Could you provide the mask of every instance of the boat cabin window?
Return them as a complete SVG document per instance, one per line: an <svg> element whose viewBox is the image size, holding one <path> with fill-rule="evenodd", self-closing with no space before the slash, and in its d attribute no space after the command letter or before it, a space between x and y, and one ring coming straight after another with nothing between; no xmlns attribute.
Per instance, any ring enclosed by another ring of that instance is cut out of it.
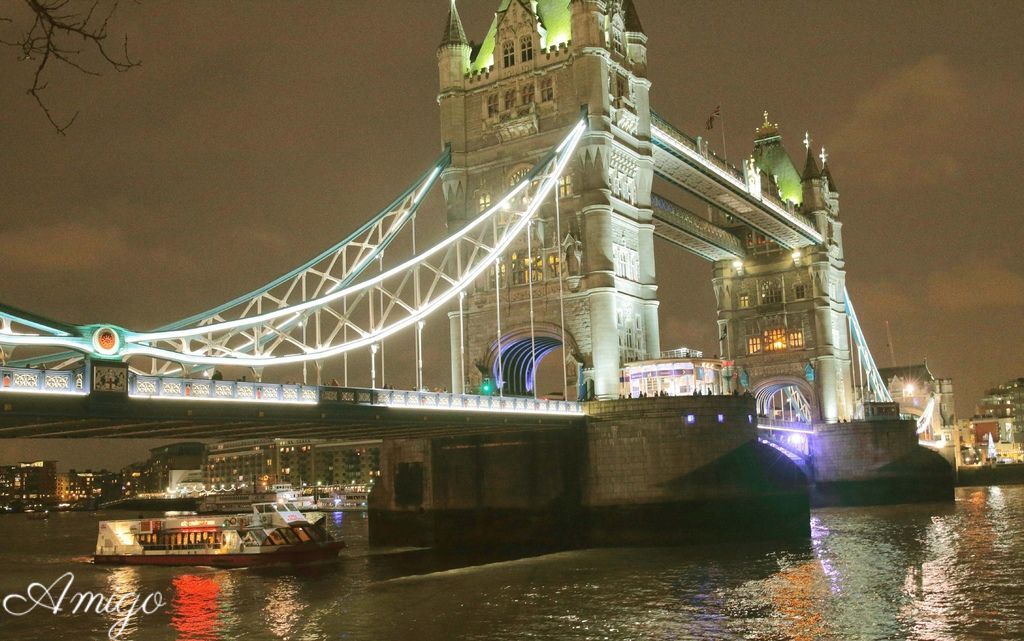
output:
<svg viewBox="0 0 1024 641"><path fill-rule="evenodd" d="M299 540L304 543L308 543L313 540L310 535L304 528L300 527L293 527L292 530Z"/></svg>
<svg viewBox="0 0 1024 641"><path fill-rule="evenodd" d="M287 543L279 531L275 529L268 532L268 539L272 545L284 545Z"/></svg>
<svg viewBox="0 0 1024 641"><path fill-rule="evenodd" d="M280 528L278 531L284 538L289 544L298 544L299 540L295 533L293 532L291 528Z"/></svg>

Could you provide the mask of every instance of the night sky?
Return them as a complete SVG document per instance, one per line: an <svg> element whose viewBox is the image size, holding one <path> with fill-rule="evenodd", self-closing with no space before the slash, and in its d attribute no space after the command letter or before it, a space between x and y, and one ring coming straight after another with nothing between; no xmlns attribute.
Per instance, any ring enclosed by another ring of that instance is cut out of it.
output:
<svg viewBox="0 0 1024 641"><path fill-rule="evenodd" d="M46 98L58 119L81 111L66 136L58 136L26 93L35 65L0 47L0 155L0 301L71 322L106 321L144 330L208 308L272 279L338 240L392 199L432 162L440 148L435 55L449 0L393 0L284 3L258 2L167 2L122 3L111 24L112 39L125 34L141 67L96 78L66 68L51 70ZM721 105L729 159L747 156L763 109L780 125L786 147L802 167L802 134L809 129L814 147L825 145L840 193L849 289L879 366L891 365L884 323L890 321L897 364L927 361L935 375L954 378L958 415L967 417L985 387L1024 374L1024 282L1021 168L1024 164L1024 13L1019 2L698 3L675 0L634 0L648 36L653 109L694 136L716 105ZM659 242L662 345L718 350L709 264ZM138 445L59 449L63 465L120 466L144 452ZM427 383L448 386L447 321L429 325ZM499 0L460 0L459 6L469 38L481 40ZM39 454L46 445L0 444L0 462ZM7 0L0 14L25 22L21 3ZM412 385L413 369L407 366L395 383ZM391 358L413 362L398 343ZM715 150L722 144L718 128L710 136ZM441 233L441 213L434 207L435 231Z"/></svg>

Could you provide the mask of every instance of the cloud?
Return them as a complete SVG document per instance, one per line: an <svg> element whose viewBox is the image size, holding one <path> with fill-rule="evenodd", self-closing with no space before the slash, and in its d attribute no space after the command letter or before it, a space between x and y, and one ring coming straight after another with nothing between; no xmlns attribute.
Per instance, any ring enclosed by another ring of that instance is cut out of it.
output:
<svg viewBox="0 0 1024 641"><path fill-rule="evenodd" d="M950 139L950 134L962 128L968 111L967 102L970 94L965 77L943 55L933 55L898 70L874 86L855 103L850 117L841 125L833 138L833 148L837 158L843 158L843 164L876 178L879 185L894 188L916 185L934 185L953 179L962 169L962 152ZM871 141L864 138L875 132L883 132L880 139Z"/></svg>
<svg viewBox="0 0 1024 641"><path fill-rule="evenodd" d="M109 266L122 261L124 256L132 250L122 230L109 224L88 224L76 221L63 221L33 226L0 233L8 268L23 271L61 272L82 269L95 269Z"/></svg>
<svg viewBox="0 0 1024 641"><path fill-rule="evenodd" d="M934 273L928 276L926 287L928 303L938 309L953 310L963 310L998 307L1002 308L1024 306L1024 276L1002 267L986 265L969 265L953 270Z"/></svg>

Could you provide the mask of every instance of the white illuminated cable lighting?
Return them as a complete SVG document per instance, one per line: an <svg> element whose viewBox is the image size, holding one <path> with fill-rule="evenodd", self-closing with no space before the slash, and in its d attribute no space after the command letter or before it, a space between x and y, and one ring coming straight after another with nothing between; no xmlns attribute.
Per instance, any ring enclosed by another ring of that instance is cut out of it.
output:
<svg viewBox="0 0 1024 641"><path fill-rule="evenodd" d="M121 350L124 356L139 355L156 357L171 360L182 360L182 353L134 343L172 339L211 333L218 330L258 324L294 312L321 306L333 301L368 289L393 276L404 272L459 241L471 231L488 221L498 210L527 187L530 181L523 181L499 202L464 228L459 236L450 236L420 255L368 280L331 294L259 316L185 330L137 334L128 334L126 341L134 344ZM228 365L235 364L253 366L296 363L332 356L377 342L415 323L449 301L491 266L491 258L486 258L469 270L457 286L442 294L429 305L387 328L372 334L363 333L361 338L333 347L314 350L306 349L304 353L274 357L222 357L187 354L189 363L209 365ZM571 156L571 152L553 160L555 167L542 182L530 205L513 226L507 227L500 241L489 253L489 257L498 256L504 252L537 211L563 171ZM570 143L574 149L586 126L580 122L559 148L559 153Z"/></svg>

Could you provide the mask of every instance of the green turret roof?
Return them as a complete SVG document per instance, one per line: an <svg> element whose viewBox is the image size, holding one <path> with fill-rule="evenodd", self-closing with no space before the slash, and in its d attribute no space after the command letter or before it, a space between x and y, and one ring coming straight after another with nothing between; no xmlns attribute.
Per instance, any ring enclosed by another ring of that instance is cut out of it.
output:
<svg viewBox="0 0 1024 641"><path fill-rule="evenodd" d="M801 183L801 176L788 154L782 145L777 124L770 123L765 112L763 124L757 130L753 155L755 165L758 169L775 178L781 199L799 205L802 201L803 195Z"/></svg>
<svg viewBox="0 0 1024 641"><path fill-rule="evenodd" d="M505 12L513 1L522 3L529 8L538 18L543 28L540 46L545 48L568 41L571 35L571 14L568 0L502 0L483 42L473 52L470 67L471 72L481 70L493 65L497 25L500 15Z"/></svg>

